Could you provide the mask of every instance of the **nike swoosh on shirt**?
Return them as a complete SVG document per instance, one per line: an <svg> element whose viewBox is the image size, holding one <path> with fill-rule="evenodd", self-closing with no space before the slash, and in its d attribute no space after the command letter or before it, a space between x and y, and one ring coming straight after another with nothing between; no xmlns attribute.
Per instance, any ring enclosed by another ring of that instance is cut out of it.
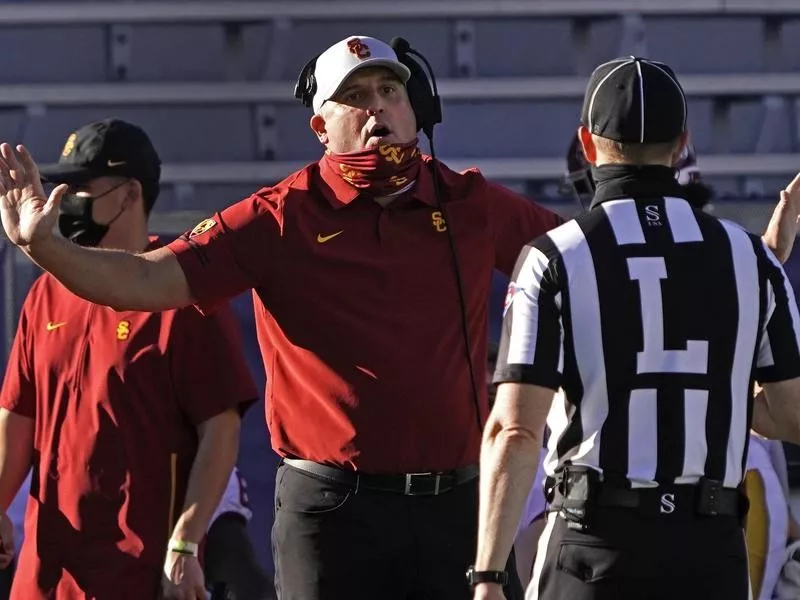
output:
<svg viewBox="0 0 800 600"><path fill-rule="evenodd" d="M114 161L108 160L107 163L108 167L115 167L124 165L128 161Z"/></svg>
<svg viewBox="0 0 800 600"><path fill-rule="evenodd" d="M47 331L53 331L67 324L65 323L67 322L61 322L55 323L51 321L47 323L46 327Z"/></svg>
<svg viewBox="0 0 800 600"><path fill-rule="evenodd" d="M317 242L320 243L324 243L343 233L343 230L342 230L329 235L325 235L319 234L317 236Z"/></svg>

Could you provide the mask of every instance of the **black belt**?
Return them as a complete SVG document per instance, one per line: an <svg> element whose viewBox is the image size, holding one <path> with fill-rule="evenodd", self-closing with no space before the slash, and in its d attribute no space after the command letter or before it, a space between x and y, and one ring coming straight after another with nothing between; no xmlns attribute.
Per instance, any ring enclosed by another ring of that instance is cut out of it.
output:
<svg viewBox="0 0 800 600"><path fill-rule="evenodd" d="M635 489L603 488L598 496L598 504L602 506L638 509L665 515L690 511L707 516L740 516L742 496L737 489L723 488L704 492L700 485L677 485L670 487Z"/></svg>
<svg viewBox="0 0 800 600"><path fill-rule="evenodd" d="M642 488L630 489L609 485L601 482L597 484L596 497L596 505L606 507L634 509L646 514L668 516L674 514L697 514L707 516L742 516L746 508L746 500L737 488L723 488L718 482L702 479L696 484L667 485L653 488ZM558 492L556 484L553 489L554 496L549 510L561 510L565 498ZM548 477L548 484L554 481Z"/></svg>
<svg viewBox="0 0 800 600"><path fill-rule="evenodd" d="M317 478L349 486L357 491L366 490L416 496L438 495L446 492L461 484L474 480L478 474L478 465L472 465L452 470L440 472L411 473L401 474L365 474L329 466L306 460L284 458L283 463L292 468L303 472Z"/></svg>

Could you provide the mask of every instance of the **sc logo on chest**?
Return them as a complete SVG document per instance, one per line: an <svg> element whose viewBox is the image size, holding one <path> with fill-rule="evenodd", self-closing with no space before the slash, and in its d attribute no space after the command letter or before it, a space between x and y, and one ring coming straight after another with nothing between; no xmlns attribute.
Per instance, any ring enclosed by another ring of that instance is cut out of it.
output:
<svg viewBox="0 0 800 600"><path fill-rule="evenodd" d="M441 211L433 211L431 214L431 220L433 228L438 232L445 232L447 229L447 224L445 219Z"/></svg>

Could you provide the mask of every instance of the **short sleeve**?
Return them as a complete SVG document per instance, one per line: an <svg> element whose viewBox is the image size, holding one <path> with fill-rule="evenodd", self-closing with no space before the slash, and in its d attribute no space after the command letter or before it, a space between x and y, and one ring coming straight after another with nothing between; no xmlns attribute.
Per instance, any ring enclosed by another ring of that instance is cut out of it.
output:
<svg viewBox="0 0 800 600"><path fill-rule="evenodd" d="M792 287L783 268L768 248L762 247L765 255L766 283L765 298L766 308L761 338L756 361L756 378L760 383L780 381L800 377L800 316Z"/></svg>
<svg viewBox="0 0 800 600"><path fill-rule="evenodd" d="M512 382L534 384L556 390L560 387L563 367L563 332L560 315L560 295L550 259L535 245L529 245L523 249L512 276L505 302L503 327L496 371L494 377L494 383Z"/></svg>
<svg viewBox="0 0 800 600"><path fill-rule="evenodd" d="M489 218L491 225L495 251L495 267L506 275L510 275L517 259L524 246L562 223L563 219L557 214L530 200L502 186L492 182L486 182L486 191L489 210Z"/></svg>
<svg viewBox="0 0 800 600"><path fill-rule="evenodd" d="M267 278L270 262L275 259L283 229L283 199L269 187L241 201L203 221L167 246L176 256L183 270L198 308L205 313L213 311L218 304L260 284Z"/></svg>
<svg viewBox="0 0 800 600"><path fill-rule="evenodd" d="M257 399L257 389L242 350L243 345L238 323L229 305L225 302L211 315L205 317L191 307L179 310L176 315L170 339L170 366L176 396L183 411L193 423L197 425L228 410L236 408L242 413Z"/></svg>
<svg viewBox="0 0 800 600"><path fill-rule="evenodd" d="M27 299L22 310L10 353L0 394L0 407L25 417L34 418L36 413L36 395L35 374L31 349L31 342L28 338L30 334L28 308L29 301Z"/></svg>

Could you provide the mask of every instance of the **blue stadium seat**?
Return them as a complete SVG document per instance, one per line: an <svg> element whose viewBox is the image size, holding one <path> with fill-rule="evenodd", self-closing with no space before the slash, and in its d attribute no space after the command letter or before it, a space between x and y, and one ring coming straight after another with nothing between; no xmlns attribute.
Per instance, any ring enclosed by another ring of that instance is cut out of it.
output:
<svg viewBox="0 0 800 600"><path fill-rule="evenodd" d="M711 73L760 72L764 70L762 34L763 22L758 17L647 17L646 22L647 52L650 58L668 63L679 76L683 73Z"/></svg>
<svg viewBox="0 0 800 600"><path fill-rule="evenodd" d="M570 19L515 19L475 20L477 75L484 77L502 77L544 75L568 75L576 73L575 51L572 41Z"/></svg>
<svg viewBox="0 0 800 600"><path fill-rule="evenodd" d="M437 151L440 156L464 158L485 157L559 156L565 155L570 139L579 123L580 109L580 100L563 101L451 102L444 105L444 122L437 134Z"/></svg>
<svg viewBox="0 0 800 600"><path fill-rule="evenodd" d="M99 26L79 26L59 27L49 26L47 27L4 27L0 31L0 83L84 82L104 81L107 77L106 62L107 55L105 30ZM29 50L35 46L35 52Z"/></svg>
<svg viewBox="0 0 800 600"><path fill-rule="evenodd" d="M764 113L764 108L761 102L757 100L732 103L730 110L731 125L730 130L730 140L731 144L730 151L736 153L742 153L755 151L762 120Z"/></svg>
<svg viewBox="0 0 800 600"><path fill-rule="evenodd" d="M705 98L689 98L687 103L688 117L688 125L691 137L697 152L700 156L714 151L714 144L712 123L713 113L713 103L711 99Z"/></svg>
<svg viewBox="0 0 800 600"><path fill-rule="evenodd" d="M800 19L789 19L784 22L782 29L782 44L780 60L777 69L788 71L796 71L800 70Z"/></svg>
<svg viewBox="0 0 800 600"><path fill-rule="evenodd" d="M103 107L63 107L51 108L43 116L31 119L23 138L36 157L43 162L57 159L62 144L71 131L87 122L112 116L128 120L143 127L151 137L164 162L223 161L251 160L255 158L255 149L252 119L250 109L245 105L227 106L223 105L172 106Z"/></svg>
<svg viewBox="0 0 800 600"><path fill-rule="evenodd" d="M133 81L209 81L225 79L225 34L222 26L218 24L206 25L137 25L131 29L131 59L126 78Z"/></svg>

